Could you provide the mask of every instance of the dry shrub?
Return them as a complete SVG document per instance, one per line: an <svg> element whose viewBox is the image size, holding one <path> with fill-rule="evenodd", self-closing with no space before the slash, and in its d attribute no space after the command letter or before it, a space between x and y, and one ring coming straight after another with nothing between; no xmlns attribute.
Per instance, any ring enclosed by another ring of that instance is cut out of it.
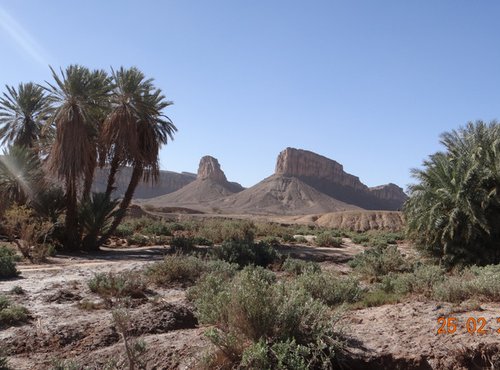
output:
<svg viewBox="0 0 500 370"><path fill-rule="evenodd" d="M47 256L53 252L53 248L46 243L46 239L54 227L53 223L36 216L33 210L25 206L13 206L6 211L4 216L3 225L5 231L10 241L14 243L25 258L29 259L32 262L41 262L45 260Z"/></svg>

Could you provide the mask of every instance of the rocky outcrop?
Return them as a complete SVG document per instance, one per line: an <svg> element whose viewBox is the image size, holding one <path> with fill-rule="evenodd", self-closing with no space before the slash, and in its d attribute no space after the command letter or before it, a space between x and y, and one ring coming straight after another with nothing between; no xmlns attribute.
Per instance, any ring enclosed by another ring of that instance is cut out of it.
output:
<svg viewBox="0 0 500 370"><path fill-rule="evenodd" d="M244 189L240 184L228 181L216 158L209 156L205 156L201 158L196 179L192 182L175 192L153 198L144 201L144 204L150 204L156 207L182 207L209 212L218 207L210 202L217 202L221 199L242 191Z"/></svg>
<svg viewBox="0 0 500 370"><path fill-rule="evenodd" d="M278 175L302 178L307 177L326 180L336 184L349 187L355 190L368 190L368 187L360 182L359 178L345 172L342 165L335 161L328 158L309 151L291 148L287 148L280 153L277 160L275 174Z"/></svg>
<svg viewBox="0 0 500 370"><path fill-rule="evenodd" d="M403 190L394 184L384 185L372 188L369 188L360 181L358 177L345 172L342 165L335 161L312 152L304 150L292 148L287 148L278 155L275 173L276 175L292 177L296 177L318 190L334 198L360 207L365 209L378 210L399 210L407 197Z"/></svg>
<svg viewBox="0 0 500 370"><path fill-rule="evenodd" d="M392 204L394 208L400 209L402 205L408 197L402 188L392 183L388 184L369 188L370 193L380 200L384 200Z"/></svg>
<svg viewBox="0 0 500 370"><path fill-rule="evenodd" d="M228 181L223 171L221 170L220 165L217 159L213 157L209 156L203 156L200 161L198 170L197 179L203 180L208 179L223 183Z"/></svg>

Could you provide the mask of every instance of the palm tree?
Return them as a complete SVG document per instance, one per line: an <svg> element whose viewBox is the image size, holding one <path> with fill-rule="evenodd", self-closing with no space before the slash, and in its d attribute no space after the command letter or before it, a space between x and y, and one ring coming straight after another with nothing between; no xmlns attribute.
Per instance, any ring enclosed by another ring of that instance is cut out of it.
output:
<svg viewBox="0 0 500 370"><path fill-rule="evenodd" d="M113 74L116 88L113 94L114 108L105 123L104 130L104 136L112 151L111 171L106 194L111 192L117 167L121 164L128 164L133 166L131 178L114 220L107 233L100 239L99 244L104 243L109 236L114 232L122 220L131 201L135 190L141 179L154 182L158 181L159 171L159 151L162 145L167 143L169 139L173 139L173 135L177 130L171 120L163 114L163 110L173 103L165 99L160 89L155 89L151 79L145 79L144 75L136 67L128 70L122 68L117 72Z"/></svg>
<svg viewBox="0 0 500 370"><path fill-rule="evenodd" d="M110 97L110 111L105 120L103 126L103 140L104 146L108 149L110 166L106 192L109 197L113 191L117 172L121 166L132 164L134 158L138 158L138 138L136 134L137 123L139 119L141 110L145 109L143 101L145 96L153 89L152 79L146 79L143 73L135 67L128 69L122 67L117 71L112 70L114 88Z"/></svg>
<svg viewBox="0 0 500 370"><path fill-rule="evenodd" d="M55 105L55 111L52 117L56 130L54 142L48 158L50 170L65 182L66 200L66 248L75 249L80 246L80 237L78 230L77 197L80 183L83 179L92 177L97 159L96 137L98 130L100 111L105 108L108 103L109 84L104 83L107 78L105 72L99 71L92 72L87 68L76 65L71 65L65 71L60 70L61 77L51 68L55 84L48 83L47 91Z"/></svg>
<svg viewBox="0 0 500 370"><path fill-rule="evenodd" d="M479 121L474 123L469 123L466 127L441 135L441 143L446 147L446 152L439 152L431 156L424 164L423 169L413 171L413 175L419 182L410 187L410 196L405 206L405 210L409 235L419 244L434 254L451 262L459 260L476 263L486 263L497 262L500 258L500 245L498 245L500 213L500 194L498 190L500 185L500 152L499 148L500 136L500 125L495 122L488 124Z"/></svg>
<svg viewBox="0 0 500 370"><path fill-rule="evenodd" d="M6 86L7 93L3 92L3 97L0 97L0 136L2 145L11 145L24 146L29 148L33 148L39 144L43 135L42 130L52 111L51 101L47 96L43 88L31 82L26 84L20 83L17 89L12 86Z"/></svg>
<svg viewBox="0 0 500 370"><path fill-rule="evenodd" d="M2 201L2 208L14 203L23 204L31 202L35 202L39 193L43 190L45 186L44 173L39 158L27 148L22 146L11 146L3 150L3 156L0 156L0 194Z"/></svg>

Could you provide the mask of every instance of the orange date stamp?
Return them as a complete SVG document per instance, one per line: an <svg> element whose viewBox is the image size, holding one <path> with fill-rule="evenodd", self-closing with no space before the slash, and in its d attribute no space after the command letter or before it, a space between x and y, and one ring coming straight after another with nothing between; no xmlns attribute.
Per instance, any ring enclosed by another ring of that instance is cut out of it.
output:
<svg viewBox="0 0 500 370"><path fill-rule="evenodd" d="M437 332L438 335L459 333L464 332L468 333L472 335L476 334L481 335L492 333L500 334L500 317L496 319L496 325L492 326L485 317L469 317L461 320L455 317L439 317L437 320L438 327ZM495 322L495 319L491 320Z"/></svg>

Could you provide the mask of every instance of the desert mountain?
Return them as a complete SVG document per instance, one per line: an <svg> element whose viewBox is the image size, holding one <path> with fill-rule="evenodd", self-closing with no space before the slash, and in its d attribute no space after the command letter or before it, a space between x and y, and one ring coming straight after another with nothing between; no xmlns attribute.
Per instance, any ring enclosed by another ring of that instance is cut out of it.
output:
<svg viewBox="0 0 500 370"><path fill-rule="evenodd" d="M196 180L196 174L186 172L178 173L170 171L160 171L160 174L158 183L153 185L149 183L142 182L138 185L134 194L134 198L140 198L144 199L156 197L173 192L180 189L190 183ZM118 172L115 186L117 187L113 197L119 197L123 196L129 183L132 172L131 167L124 167ZM109 169L105 168L96 170L93 187L93 191L102 192L106 190Z"/></svg>
<svg viewBox="0 0 500 370"><path fill-rule="evenodd" d="M216 159L207 155L201 159L196 179L175 192L154 198L143 202L158 207L183 207L205 212L219 212L237 214L263 214L299 215L358 210L399 210L407 197L401 188L394 184L389 184L371 188L362 183L357 177L345 172L342 165L335 161L309 151L291 148L287 148L278 155L274 174L248 189L243 189L239 184L229 182Z"/></svg>
<svg viewBox="0 0 500 370"><path fill-rule="evenodd" d="M395 184L389 184L370 188L361 182L358 177L345 172L342 165L335 161L312 152L304 150L292 148L287 148L279 154L276 166L275 174L288 177L295 177L319 191L335 199L369 210L397 210L401 208L407 197L403 190Z"/></svg>
<svg viewBox="0 0 500 370"><path fill-rule="evenodd" d="M228 181L217 159L210 156L205 156L201 158L196 179L180 189L174 192L148 200L146 203L159 207L178 207L193 208L206 211L211 209L211 202L215 201L241 191L244 189L240 184Z"/></svg>
<svg viewBox="0 0 500 370"><path fill-rule="evenodd" d="M278 175L272 175L254 186L234 195L221 199L214 206L228 213L277 214L288 215L320 213L358 209L360 208L332 198L318 191L297 178Z"/></svg>

